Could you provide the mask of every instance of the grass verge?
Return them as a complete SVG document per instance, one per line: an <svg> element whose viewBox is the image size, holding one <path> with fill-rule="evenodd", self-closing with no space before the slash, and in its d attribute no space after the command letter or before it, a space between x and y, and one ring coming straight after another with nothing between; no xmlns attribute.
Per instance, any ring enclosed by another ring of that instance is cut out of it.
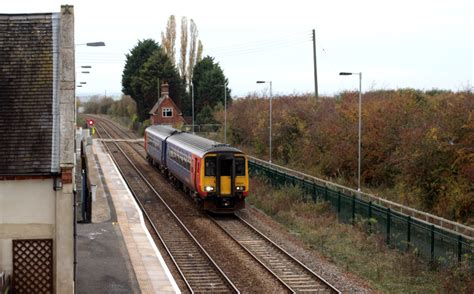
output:
<svg viewBox="0 0 474 294"><path fill-rule="evenodd" d="M364 219L354 226L338 222L337 216L332 210L329 204L324 202L315 203L302 197L303 193L299 188L291 186L285 186L279 189L273 188L261 178L255 178L251 180L252 194L248 199L248 203L260 209L297 235L312 248L340 267L366 280L376 289L388 293L474 293L474 275L469 265L464 263L448 268L435 268L414 254L409 252L404 253L387 247L383 238L377 234L368 234L363 228Z"/></svg>

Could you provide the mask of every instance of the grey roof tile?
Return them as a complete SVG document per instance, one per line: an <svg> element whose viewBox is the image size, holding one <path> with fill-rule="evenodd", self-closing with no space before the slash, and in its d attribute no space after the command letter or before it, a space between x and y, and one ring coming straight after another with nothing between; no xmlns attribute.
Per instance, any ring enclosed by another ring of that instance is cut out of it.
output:
<svg viewBox="0 0 474 294"><path fill-rule="evenodd" d="M52 25L51 14L17 15L0 14L0 175L8 175L51 174L52 137L53 70L53 54Z"/></svg>

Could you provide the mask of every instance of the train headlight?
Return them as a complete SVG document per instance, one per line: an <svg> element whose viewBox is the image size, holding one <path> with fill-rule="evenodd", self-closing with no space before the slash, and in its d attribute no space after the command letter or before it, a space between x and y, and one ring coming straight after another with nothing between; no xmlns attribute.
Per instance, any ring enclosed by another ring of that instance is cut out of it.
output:
<svg viewBox="0 0 474 294"><path fill-rule="evenodd" d="M213 192L214 191L214 187L212 186L205 186L205 191L208 192Z"/></svg>
<svg viewBox="0 0 474 294"><path fill-rule="evenodd" d="M243 192L245 190L245 186L236 186L236 190L240 192Z"/></svg>

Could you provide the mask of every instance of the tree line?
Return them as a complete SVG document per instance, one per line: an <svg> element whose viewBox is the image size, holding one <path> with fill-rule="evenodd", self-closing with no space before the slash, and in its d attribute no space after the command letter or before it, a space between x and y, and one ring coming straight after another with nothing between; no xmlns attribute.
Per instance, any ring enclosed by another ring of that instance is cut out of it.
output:
<svg viewBox="0 0 474 294"><path fill-rule="evenodd" d="M454 93L440 90L424 91L409 89L372 91L363 94L362 123L362 154L361 179L364 191L371 191L391 200L436 214L443 217L473 225L474 221L474 96L471 91ZM273 99L272 147L272 159L277 163L353 187L357 186L358 92L345 92L333 97L322 97L317 103L308 95L284 96ZM269 121L268 100L250 95L243 99L236 100L227 113L228 139L235 145L263 159L268 158L268 125ZM222 115L217 113L216 118L222 120Z"/></svg>
<svg viewBox="0 0 474 294"><path fill-rule="evenodd" d="M161 44L152 39L139 40L126 56L126 62L122 76L122 90L125 95L129 95L136 103L138 120L143 122L149 118L149 112L160 97L160 84L166 81L169 85L169 95L181 110L184 116L192 116L192 94L194 94L195 115L198 123L206 123L213 122L212 110L224 102L224 85L228 100L227 105L232 102L231 91L228 87L228 80L219 64L210 55L202 58L203 50L203 44L198 38L198 30L195 22L191 19L189 27L186 16L181 19L179 58L176 58L176 45L178 41L176 35L176 21L172 14L168 21L166 29L161 35Z"/></svg>

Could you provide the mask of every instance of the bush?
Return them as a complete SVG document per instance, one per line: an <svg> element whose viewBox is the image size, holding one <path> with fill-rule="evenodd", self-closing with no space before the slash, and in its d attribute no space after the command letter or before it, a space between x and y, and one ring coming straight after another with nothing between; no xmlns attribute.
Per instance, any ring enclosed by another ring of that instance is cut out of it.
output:
<svg viewBox="0 0 474 294"><path fill-rule="evenodd" d="M474 148L474 94L468 91L455 93L436 89L425 92L412 89L371 91L363 94L362 125L362 154L361 181L366 190L388 191L385 195L392 200L451 219L469 224L474 222L474 158L471 153ZM272 161L307 172L319 177L330 179L341 179L343 184L353 187L357 186L358 144L358 92L343 92L335 98L321 96L316 103L309 95L294 95L274 97L272 119ZM227 114L231 143L259 157L268 158L269 134L269 100L250 95L242 99L235 100ZM217 119L223 124L223 117L217 114Z"/></svg>
<svg viewBox="0 0 474 294"><path fill-rule="evenodd" d="M145 129L151 125L151 121L150 120L146 120L142 123L141 123L138 129L138 135L140 136L144 136L145 130Z"/></svg>

